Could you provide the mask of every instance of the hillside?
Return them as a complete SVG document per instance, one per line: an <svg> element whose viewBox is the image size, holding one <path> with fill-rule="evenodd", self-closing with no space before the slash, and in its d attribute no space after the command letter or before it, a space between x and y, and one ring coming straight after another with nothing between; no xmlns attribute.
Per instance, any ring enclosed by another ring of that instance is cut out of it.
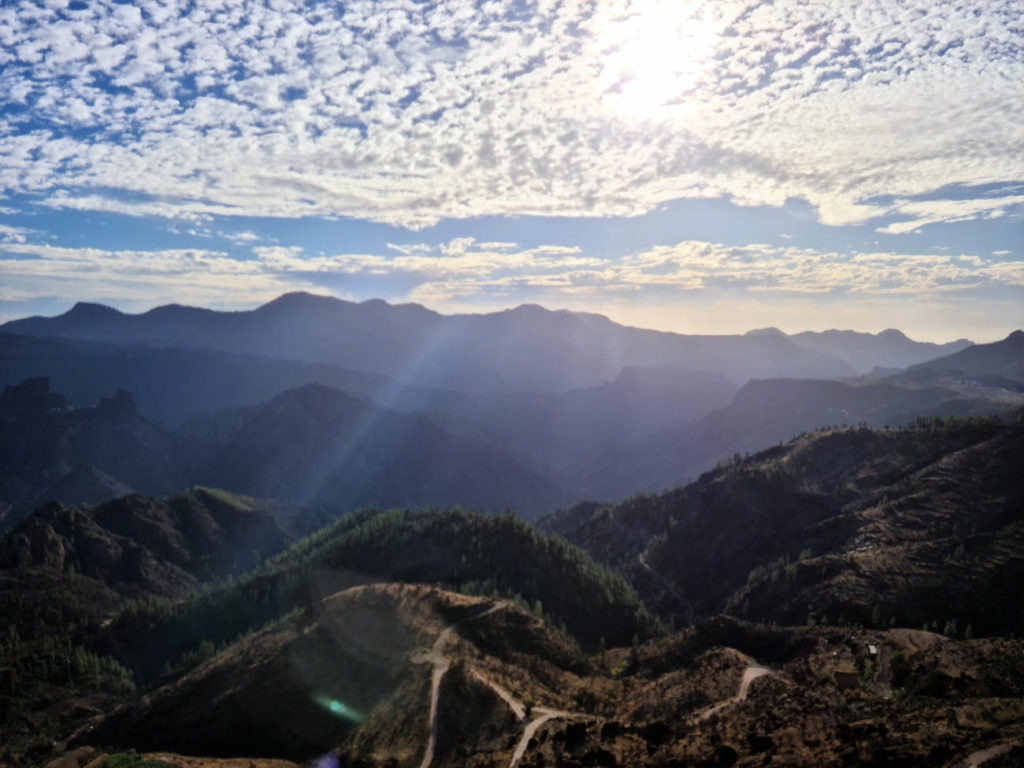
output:
<svg viewBox="0 0 1024 768"><path fill-rule="evenodd" d="M102 628L128 607L139 604L166 605L198 591L206 580L224 577L278 551L316 522L297 510L200 488L165 499L156 499L135 495L97 506L67 507L53 502L36 511L0 541L0 613L4 623L0 638L0 764L37 765L54 749L54 737L67 735L87 717L111 708L136 689L132 672L98 650L95 641Z"/></svg>
<svg viewBox="0 0 1024 768"><path fill-rule="evenodd" d="M34 379L6 389L0 397L0 423L4 431L0 454L0 531L10 527L37 506L52 500L70 504L103 502L134 491L162 496L192 485L206 485L260 498L273 498L332 510L337 514L370 504L389 506L461 504L500 512L510 509L533 518L567 501L557 485L525 469L500 449L451 433L423 415L392 411L325 386L312 384L283 392L263 404L202 415L173 430L145 420L138 413L131 394L121 389L115 397L90 408L69 408L62 396L50 392L47 379Z"/></svg>
<svg viewBox="0 0 1024 768"><path fill-rule="evenodd" d="M1024 383L1024 331L1016 330L1003 340L989 344L980 344L940 358L915 366L915 369L921 369L939 371L959 371L975 375L996 377Z"/></svg>
<svg viewBox="0 0 1024 768"><path fill-rule="evenodd" d="M73 504L99 502L135 490L158 495L170 493L188 485L182 458L171 436L163 429L141 418L129 393L120 389L113 398L101 400L95 407L70 408L62 395L52 393L47 379L31 379L18 385L5 387L0 397L0 427L4 436L0 443L0 533L37 505L52 500Z"/></svg>
<svg viewBox="0 0 1024 768"><path fill-rule="evenodd" d="M932 633L907 630L779 629L720 618L643 645L584 656L573 642L514 604L408 585L379 585L340 592L280 624L240 641L183 677L93 722L72 740L108 751L161 750L153 758L176 760L165 752L310 761L324 756L344 766L474 766L602 766L757 765L769 760L796 766L947 764L994 745L1007 754L1020 738L1024 679L1021 640L954 641Z"/></svg>
<svg viewBox="0 0 1024 768"><path fill-rule="evenodd" d="M624 644L636 633L647 636L655 627L630 587L618 576L601 567L579 550L537 532L532 526L511 515L489 516L457 509L412 511L365 511L345 517L295 545L265 565L233 583L174 606L137 606L110 625L99 647L136 671L139 680L155 680L160 672L206 642L219 646L343 588L380 581L440 584L467 592L520 598L564 625L568 632L592 648L604 637L608 643Z"/></svg>
<svg viewBox="0 0 1024 768"><path fill-rule="evenodd" d="M656 496L640 496L612 506L584 505L543 520L544 529L561 534L629 577L647 602L682 620L722 612L785 624L804 623L811 619L905 626L972 625L974 633L999 634L1024 631L1020 584L1024 576L1024 500L1018 470L1024 463L1024 423L1003 424L993 420L924 420L912 427L895 430L845 429L820 431L744 459L730 462L686 487Z"/></svg>
<svg viewBox="0 0 1024 768"><path fill-rule="evenodd" d="M257 404L287 390L313 382L405 412L458 409L470 398L455 392L406 387L387 377L357 372L330 365L198 349L155 347L133 344L113 344L72 339L14 335L0 332L0 385L14 385L32 377L48 377L54 390L63 394L72 406L89 407L120 388L131 392L142 417L173 427L195 417L219 410Z"/></svg>
<svg viewBox="0 0 1024 768"><path fill-rule="evenodd" d="M95 580L123 594L144 594L182 596L197 588L199 581L253 567L261 558L282 550L293 537L289 531L297 513L281 504L271 504L202 488L194 489L162 500L133 494L95 506L67 507L54 501L35 511L0 541L0 569L17 572L41 569L57 574L78 574Z"/></svg>
<svg viewBox="0 0 1024 768"><path fill-rule="evenodd" d="M676 366L717 373L739 384L753 377L832 377L852 374L854 369L837 358L811 350L780 337L688 336L620 326L599 315L547 310L534 304L485 315L441 315L414 304L392 306L378 299L354 304L333 298L298 293L288 294L252 311L224 312L170 305L132 316L101 305L79 304L56 318L33 317L3 324L4 333L122 344L200 349L333 365L360 372L388 376L404 384L482 394L557 392L598 385L615 378L624 367Z"/></svg>
<svg viewBox="0 0 1024 768"><path fill-rule="evenodd" d="M800 433L827 425L863 425L879 427L904 425L922 417L945 416L965 417L1004 413L1024 406L1024 390L1011 382L917 369L895 376L834 381L806 380L775 380L751 381L739 390L727 406L692 422L641 437L623 448L609 450L585 469L576 483L583 497L602 500L620 498L638 491L658 491L692 479L732 455L762 450Z"/></svg>
<svg viewBox="0 0 1024 768"><path fill-rule="evenodd" d="M490 516L458 510L365 511L344 517L241 576L177 599L113 600L104 613L51 626L79 627L57 640L19 636L0 642L0 668L31 672L32 696L16 690L0 670L0 712L12 726L0 757L20 768L62 751L114 768L129 749L148 751L148 759L182 768L239 768L213 758L308 762L332 754L342 766L604 766L755 765L770 758L796 766L951 764L989 749L1012 760L1024 734L1024 641L1005 638L1019 631L1024 554L1019 468L1024 450L1024 426L988 420L927 420L902 430L828 429L722 467L682 490L656 497L640 496L610 507L585 504L544 521L628 577L637 589L582 551L510 515ZM65 595L69 584L101 583L95 578L39 567ZM653 622L637 596L672 622L693 621L679 633ZM37 615L49 591L20 589L18 598ZM103 598L79 590L77 600L96 611ZM62 547L82 545L82 537L59 534Z"/></svg>
<svg viewBox="0 0 1024 768"><path fill-rule="evenodd" d="M285 392L260 405L224 412L193 421L183 427L179 439L193 447L197 482L264 498L281 498L348 511L370 504L385 507L458 504L500 512L512 508L525 517L534 517L560 504L563 494L554 484L526 470L499 449L451 434L424 416L383 409L330 388L312 384Z"/></svg>

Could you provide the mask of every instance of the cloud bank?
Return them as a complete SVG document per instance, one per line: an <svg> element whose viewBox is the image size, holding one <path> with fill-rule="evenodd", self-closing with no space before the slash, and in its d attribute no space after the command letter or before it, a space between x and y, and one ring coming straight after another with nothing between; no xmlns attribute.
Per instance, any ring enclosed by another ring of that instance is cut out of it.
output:
<svg viewBox="0 0 1024 768"><path fill-rule="evenodd" d="M0 193L36 193L51 207L191 218L212 215L353 217L417 228L448 218L490 215L634 216L672 198L729 196L743 204L780 204L792 196L810 200L824 224L846 224L901 210L910 220L888 227L894 233L1000 210L1000 203L980 199L946 207L917 200L952 184L975 186L1024 180L1024 18L1014 0L874 1L859 3L601 1L494 2L385 0L341 4L279 0L114 3L19 0L0 7Z"/></svg>
<svg viewBox="0 0 1024 768"><path fill-rule="evenodd" d="M558 305L586 295L604 303L618 296L646 298L706 291L782 295L817 294L834 299L887 295L904 296L960 292L978 288L1024 289L1024 262L975 256L870 252L847 254L759 244L732 246L695 240L660 246L612 260L581 255L579 248L547 245L524 249L514 243L489 243L461 237L438 245L419 244L399 247L399 253L308 256L297 246L253 246L251 259L236 259L221 251L190 249L144 251L65 247L18 242L16 232L4 246L0 264L4 272L6 299L23 300L47 295L54 284L74 284L76 298L101 300L113 294L129 301L170 302L185 294L202 303L223 306L264 301L290 290L315 290L335 279L366 285L396 277L408 288L392 298L407 299L444 307L472 297L476 301L508 299L523 290L538 291Z"/></svg>

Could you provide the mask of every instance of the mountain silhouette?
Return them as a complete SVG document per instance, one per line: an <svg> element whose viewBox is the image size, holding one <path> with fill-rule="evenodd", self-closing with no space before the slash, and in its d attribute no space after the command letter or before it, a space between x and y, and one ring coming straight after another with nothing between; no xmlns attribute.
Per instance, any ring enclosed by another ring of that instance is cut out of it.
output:
<svg viewBox="0 0 1024 768"><path fill-rule="evenodd" d="M597 385L616 378L624 367L675 366L718 373L738 384L755 377L831 377L853 374L853 369L837 357L812 350L781 337L733 336L690 336L621 326L600 315L548 310L533 304L483 315L442 315L415 304L391 305L377 299L359 303L301 293L285 295L254 310L228 313L168 304L135 316L97 305L79 304L55 318L32 317L4 324L4 333L138 345L212 350L339 366L346 369L387 376L405 384L483 394L552 392Z"/></svg>

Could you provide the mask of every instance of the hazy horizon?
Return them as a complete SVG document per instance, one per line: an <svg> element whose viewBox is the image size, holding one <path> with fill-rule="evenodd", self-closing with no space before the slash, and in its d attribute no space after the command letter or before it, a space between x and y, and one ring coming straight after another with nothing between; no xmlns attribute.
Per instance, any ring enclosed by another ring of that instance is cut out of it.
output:
<svg viewBox="0 0 1024 768"><path fill-rule="evenodd" d="M615 323L645 329L689 335L742 335L749 332L776 329L790 336L803 332L849 331L876 335L886 330L898 330L914 341L941 344L966 339L978 344L1000 341L1020 328L1008 328L1005 333L988 336L963 333L959 336L945 336L927 331L915 333L903 327L879 325L875 327L862 328L832 325L823 325L816 327L786 326L771 322L761 325L742 327L733 322L735 330L718 328L697 323L678 327L656 325L661 314L655 314L652 323L645 323L646 313L641 309L611 308L601 311L581 307L549 306L536 302L524 302L463 311L432 307L425 303L392 301L376 297L351 300L325 293L296 291L302 293L360 303L374 301L386 301L389 305L415 304L443 315L472 314L490 314L512 310L525 305L538 305L551 312L565 311L603 315ZM248 311L268 303L264 301L225 306L207 306L180 301L161 302L146 306L123 306L121 301L96 301L82 302L109 306L127 314L142 314L159 307L171 305L198 307L223 311ZM10 316L0 310L0 324L35 316L57 316L70 310L78 301L68 301L53 312Z"/></svg>
<svg viewBox="0 0 1024 768"><path fill-rule="evenodd" d="M820 4L625 0L620 3L487 3L333 5L304 2L266 4L255 0L233 7L200 2L181 8L73 3L0 7L5 44L0 55L0 306L4 319L59 312L79 299L135 311L171 302L226 308L255 305L292 290L324 291L343 299L417 302L443 312L485 311L527 302L601 313L628 324L687 333L736 333L771 325L788 331L851 328L874 332L893 326L920 340L993 340L1024 324L1024 21L1010 0L973 0L936 10L933 3Z"/></svg>

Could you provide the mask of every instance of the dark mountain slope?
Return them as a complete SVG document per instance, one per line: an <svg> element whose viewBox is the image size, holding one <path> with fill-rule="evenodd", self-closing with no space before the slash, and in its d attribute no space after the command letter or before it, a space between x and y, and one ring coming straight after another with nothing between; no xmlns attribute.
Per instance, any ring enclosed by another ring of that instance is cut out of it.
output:
<svg viewBox="0 0 1024 768"><path fill-rule="evenodd" d="M956 353L921 364L913 368L937 371L961 371L976 375L998 377L1024 383L1024 331L1016 330L1005 339L989 344L979 344Z"/></svg>
<svg viewBox="0 0 1024 768"><path fill-rule="evenodd" d="M679 368L626 368L612 381L570 392L486 397L404 386L386 377L344 370L333 366L198 350L170 349L0 334L0 383L17 384L32 376L50 378L53 388L78 407L90 406L120 388L131 392L142 417L173 426L226 407L240 407L263 402L288 389L310 383L323 384L384 407L408 413L422 412L450 432L499 447L533 470L577 486L579 469L603 454L650 433L689 422L727 404L736 388L721 375ZM70 502L99 501L132 491L122 483L119 494L105 491L120 481L86 467L79 478L69 478L65 488L51 490L51 497Z"/></svg>
<svg viewBox="0 0 1024 768"><path fill-rule="evenodd" d="M320 383L401 411L464 410L473 399L454 392L413 388L401 385L386 377L347 370L334 366L206 350L125 345L0 333L0 385L13 385L33 377L48 377L54 390L62 393L73 406L90 406L120 388L131 392L143 417L173 426L199 415L225 408L251 405L266 400L283 391L310 383Z"/></svg>
<svg viewBox="0 0 1024 768"><path fill-rule="evenodd" d="M163 500L134 494L99 505L68 508L54 501L36 511L0 540L0 568L12 573L43 570L58 574L78 574L95 580L121 594L181 596L194 589L201 580L252 567L262 558L282 550L291 539L289 523L295 512L279 504L269 504L208 489L198 488Z"/></svg>
<svg viewBox="0 0 1024 768"><path fill-rule="evenodd" d="M385 409L321 385L309 385L282 393L264 404L203 415L172 431L138 417L131 395L124 391L94 408L70 409L61 396L51 393L45 378L6 388L0 399L0 423L4 438L0 446L0 521L8 528L38 505L53 500L71 504L98 503L137 489L155 496L195 484L221 488L260 498L278 498L344 513L368 504L391 506L460 504L501 512L509 508L534 517L566 502L556 485L526 470L499 449L450 433L424 416Z"/></svg>
<svg viewBox="0 0 1024 768"><path fill-rule="evenodd" d="M1019 481L1019 467L1024 465L1024 424L1002 425L994 421L947 422L928 420L912 428L882 431L859 429L819 432L707 474L687 487L658 496L636 498L607 508L588 504L546 519L543 525L629 575L643 595L683 618L726 610L767 620L801 624L810 614L866 624L881 617L906 627L952 619L985 633L1021 632L1024 609L1018 587L1024 577L1024 492Z"/></svg>
<svg viewBox="0 0 1024 768"><path fill-rule="evenodd" d="M683 425L727 404L736 388L720 375L677 368L625 368L616 379L596 387L560 393L504 396L457 403L457 409L447 410L454 419L441 422L451 429L481 438L505 450L526 466L544 474L558 478L563 487L574 489L581 486L580 472L594 461L617 448L624 450L633 441L672 425Z"/></svg>
<svg viewBox="0 0 1024 768"><path fill-rule="evenodd" d="M285 547L307 521L291 509L199 488L164 500L134 495L95 507L68 508L54 502L38 510L0 540L0 690L0 764L33 766L45 763L58 735L66 736L86 718L113 707L135 688L131 673L110 657L96 652L95 635L125 608L136 604L165 605L195 592L203 579L223 577Z"/></svg>
<svg viewBox="0 0 1024 768"><path fill-rule="evenodd" d="M283 393L259 406L224 412L186 426L184 440L198 446L199 481L260 497L278 497L348 510L369 504L388 506L461 504L500 512L510 508L529 518L560 504L561 493L555 485L522 468L499 449L454 436L423 416L390 411L321 385L309 385Z"/></svg>
<svg viewBox="0 0 1024 768"><path fill-rule="evenodd" d="M629 328L595 315L551 311L531 305L487 315L440 315L417 305L392 306L376 299L358 304L305 294L288 294L252 312L219 312L176 306L161 307L139 315L128 315L97 305L78 305L60 317L16 320L2 326L5 333L153 346L199 348L320 363L389 376L405 383L467 392L495 394L558 391L598 385L615 377L626 366L675 366L719 373L739 383L753 377L781 376L830 377L854 373L846 363L779 337L691 336Z"/></svg>
<svg viewBox="0 0 1024 768"><path fill-rule="evenodd" d="M893 426L908 423L920 417L982 415L1005 412L1024 405L1024 394L993 386L991 381L973 382L968 376L952 382L945 376L932 372L917 372L887 379L866 379L842 381L797 380L752 381L740 389L728 406L689 424L644 437L624 449L609 452L591 466L581 484L587 497L602 499L620 498L638 490L660 490L691 478L736 454L760 450L798 434L827 425L864 424L873 427Z"/></svg>
<svg viewBox="0 0 1024 768"><path fill-rule="evenodd" d="M13 508L7 520L21 516L36 504L54 500L72 504L102 501L129 488L153 494L169 493L188 485L181 458L171 437L165 430L142 419L138 414L130 394L120 389L113 399L103 399L95 408L68 408L62 396L50 392L47 379L33 379L16 386L6 387L0 397L0 501Z"/></svg>

